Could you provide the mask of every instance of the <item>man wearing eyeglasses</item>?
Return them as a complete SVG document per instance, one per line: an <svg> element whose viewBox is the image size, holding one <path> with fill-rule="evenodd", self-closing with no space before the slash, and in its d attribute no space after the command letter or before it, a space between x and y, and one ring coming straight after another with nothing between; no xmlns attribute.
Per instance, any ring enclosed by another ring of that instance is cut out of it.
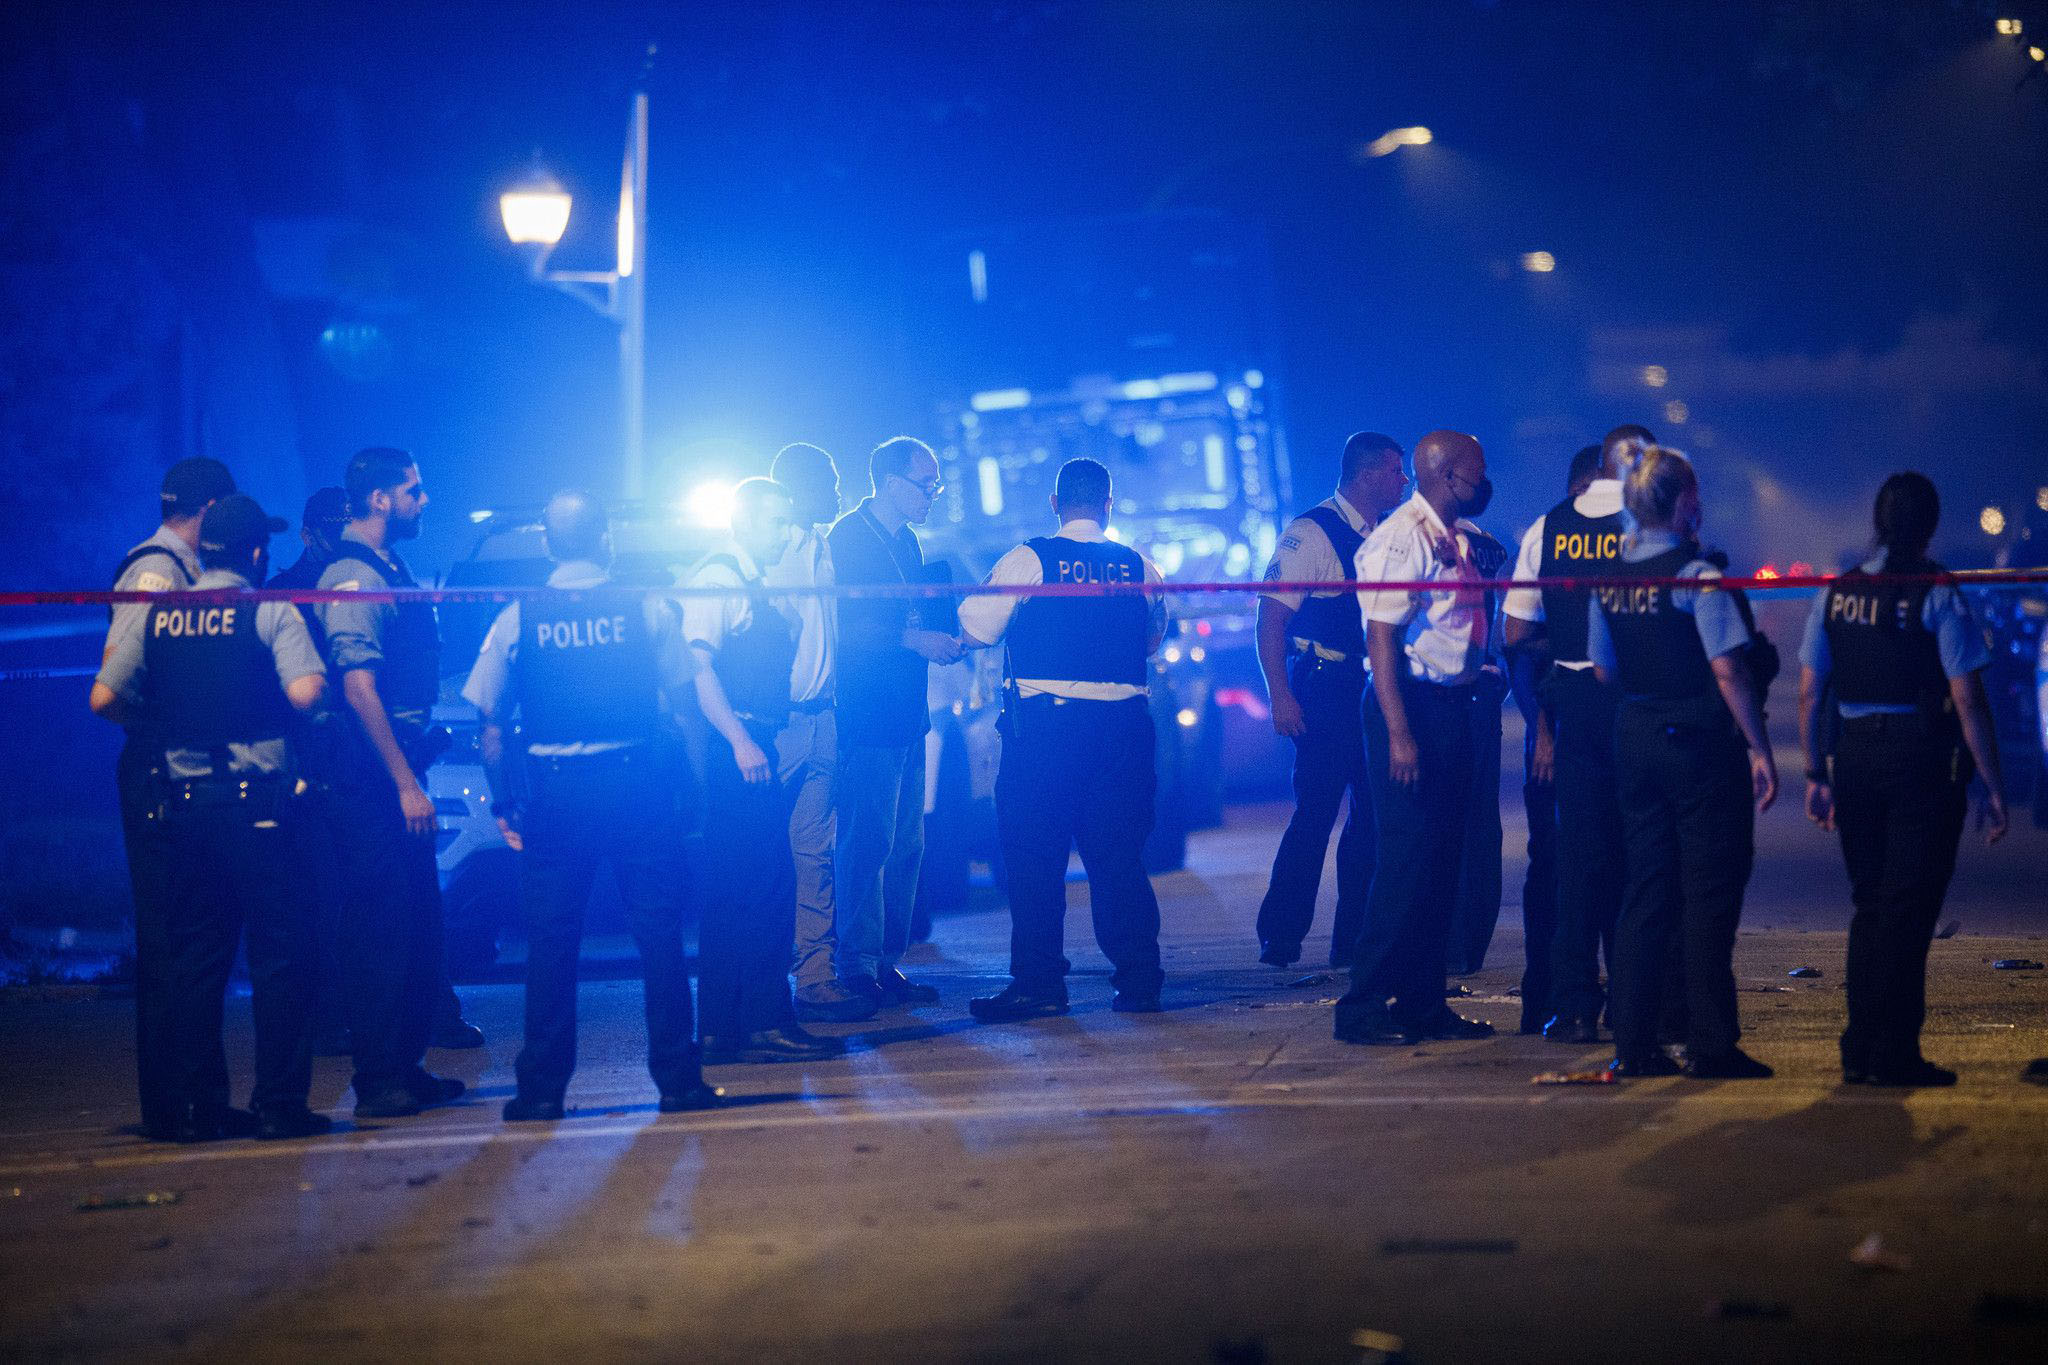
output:
<svg viewBox="0 0 2048 1365"><path fill-rule="evenodd" d="M957 635L927 627L924 608L910 595L851 596L838 600L838 840L835 858L836 924L835 971L842 986L888 1006L936 1002L935 989L906 979L896 965L907 945L924 845L924 738L929 729L928 665L954 663L962 654ZM879 444L870 457L871 495L835 523L827 539L837 584L843 588L886 587L925 581L922 549L911 526L924 524L942 487L936 455L924 442L902 435Z"/></svg>

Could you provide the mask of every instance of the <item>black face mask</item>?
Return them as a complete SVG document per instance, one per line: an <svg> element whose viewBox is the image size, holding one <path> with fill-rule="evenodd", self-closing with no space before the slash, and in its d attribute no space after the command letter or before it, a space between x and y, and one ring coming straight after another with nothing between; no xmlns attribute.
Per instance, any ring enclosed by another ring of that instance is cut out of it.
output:
<svg viewBox="0 0 2048 1365"><path fill-rule="evenodd" d="M1474 486L1470 497L1462 500L1462 515L1469 518L1475 518L1483 514L1490 504L1494 491L1494 487L1490 479L1483 478Z"/></svg>

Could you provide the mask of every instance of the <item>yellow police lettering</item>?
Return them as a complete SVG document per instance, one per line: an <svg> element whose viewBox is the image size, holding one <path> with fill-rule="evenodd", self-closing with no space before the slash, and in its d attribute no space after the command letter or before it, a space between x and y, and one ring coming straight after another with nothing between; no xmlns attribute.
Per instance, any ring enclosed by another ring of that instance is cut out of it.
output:
<svg viewBox="0 0 2048 1365"><path fill-rule="evenodd" d="M541 648L570 649L609 645L622 642L626 631L626 617L622 614L607 617L585 618L579 620L544 622L536 624L536 645Z"/></svg>
<svg viewBox="0 0 2048 1365"><path fill-rule="evenodd" d="M1583 532L1559 533L1553 537L1553 556L1558 559L1581 560L1605 560L1615 558L1619 552L1620 533L1609 531L1588 534Z"/></svg>
<svg viewBox="0 0 2048 1365"><path fill-rule="evenodd" d="M221 607L168 609L158 612L153 619L152 632L157 637L216 637L234 634L238 607Z"/></svg>

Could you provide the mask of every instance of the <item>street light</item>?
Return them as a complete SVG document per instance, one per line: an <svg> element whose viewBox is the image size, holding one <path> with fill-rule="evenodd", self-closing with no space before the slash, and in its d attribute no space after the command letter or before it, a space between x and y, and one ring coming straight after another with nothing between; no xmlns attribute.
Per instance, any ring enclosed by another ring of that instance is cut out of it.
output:
<svg viewBox="0 0 2048 1365"><path fill-rule="evenodd" d="M1362 160L1387 156L1402 147L1429 145L1433 140L1433 133L1429 128L1421 126L1412 126L1392 129L1361 148Z"/></svg>
<svg viewBox="0 0 2048 1365"><path fill-rule="evenodd" d="M620 335L621 483L624 499L637 501L643 493L644 451L646 200L648 143L648 97L644 89L633 93L623 162L617 220L615 266L609 271L549 270L547 259L566 231L572 207L571 195L557 180L538 168L499 197L500 216L509 241L527 250L531 278L575 297L618 326Z"/></svg>

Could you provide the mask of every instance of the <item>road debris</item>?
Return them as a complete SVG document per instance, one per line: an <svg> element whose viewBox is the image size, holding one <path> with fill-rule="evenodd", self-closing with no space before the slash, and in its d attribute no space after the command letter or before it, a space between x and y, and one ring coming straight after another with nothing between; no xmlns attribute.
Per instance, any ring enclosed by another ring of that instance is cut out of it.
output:
<svg viewBox="0 0 2048 1365"><path fill-rule="evenodd" d="M1548 1086L1571 1085L1618 1085L1618 1078L1612 1071L1596 1070L1575 1072L1547 1071L1532 1077L1531 1084Z"/></svg>
<svg viewBox="0 0 2048 1365"><path fill-rule="evenodd" d="M181 1202L182 1193L175 1190L166 1190L124 1195L110 1195L90 1194L75 1207L78 1212L122 1210L174 1205Z"/></svg>
<svg viewBox="0 0 2048 1365"><path fill-rule="evenodd" d="M1518 1242L1513 1239L1459 1239L1410 1238L1384 1240L1380 1251L1385 1255L1433 1255L1437 1254L1458 1255L1489 1255L1512 1254L1518 1251Z"/></svg>
<svg viewBox="0 0 2048 1365"><path fill-rule="evenodd" d="M1958 933L1961 927L1960 920L1952 919L1941 924L1934 934L1935 939L1945 940L1953 937Z"/></svg>
<svg viewBox="0 0 2048 1365"><path fill-rule="evenodd" d="M1329 973L1311 973L1287 982L1285 988L1291 989L1316 987L1330 984L1333 978Z"/></svg>
<svg viewBox="0 0 2048 1365"><path fill-rule="evenodd" d="M2044 969L2044 962L2025 958L2005 958L1996 960L1991 964L1994 970L2032 971Z"/></svg>
<svg viewBox="0 0 2048 1365"><path fill-rule="evenodd" d="M1800 966L1788 971L1787 976L1796 979L1817 979L1823 976L1822 970L1816 967L1808 966Z"/></svg>
<svg viewBox="0 0 2048 1365"><path fill-rule="evenodd" d="M1405 1343L1402 1337L1392 1333L1370 1328L1363 1328L1353 1331L1349 1344L1369 1354L1361 1358L1362 1365L1390 1365L1404 1358Z"/></svg>
<svg viewBox="0 0 2048 1365"><path fill-rule="evenodd" d="M1849 1253L1848 1258L1851 1263L1868 1270L1899 1272L1910 1270L1912 1266L1911 1258L1890 1250L1884 1243L1879 1233L1873 1231Z"/></svg>

